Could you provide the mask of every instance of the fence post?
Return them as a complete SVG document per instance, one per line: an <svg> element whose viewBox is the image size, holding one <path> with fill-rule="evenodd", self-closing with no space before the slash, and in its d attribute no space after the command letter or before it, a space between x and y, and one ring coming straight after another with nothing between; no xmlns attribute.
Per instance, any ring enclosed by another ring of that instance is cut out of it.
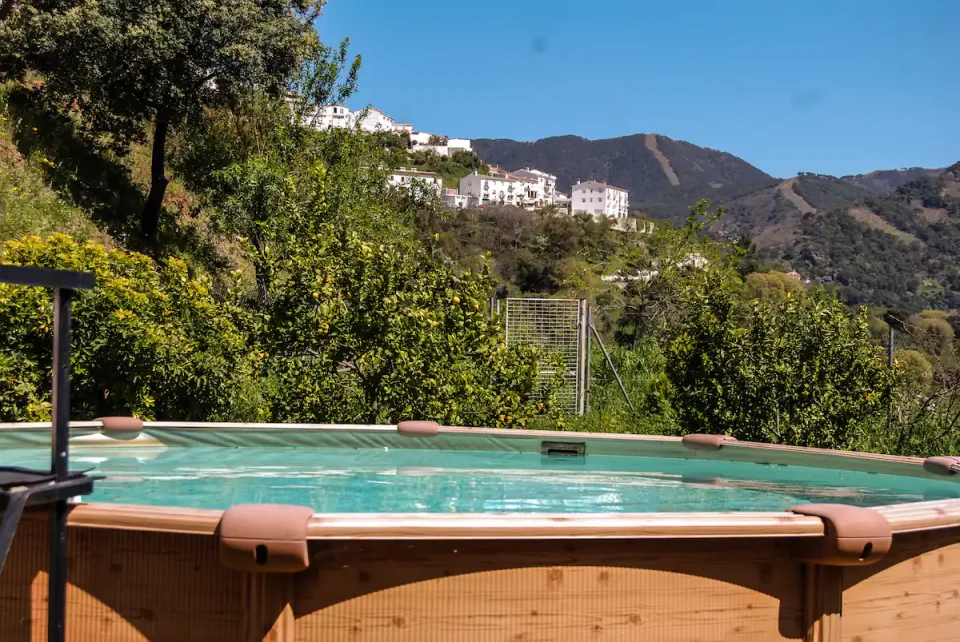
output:
<svg viewBox="0 0 960 642"><path fill-rule="evenodd" d="M586 326L584 330L586 350L585 351L585 374L584 397L584 415L589 411L589 397L592 371L591 369L592 337L589 329L593 326L593 314L592 309L588 304L586 314Z"/></svg>
<svg viewBox="0 0 960 642"><path fill-rule="evenodd" d="M895 347L894 342L895 336L895 332L892 322L889 325L888 356L888 379L892 378L895 356ZM892 434L892 381L888 381L888 387L887 427L888 436Z"/></svg>

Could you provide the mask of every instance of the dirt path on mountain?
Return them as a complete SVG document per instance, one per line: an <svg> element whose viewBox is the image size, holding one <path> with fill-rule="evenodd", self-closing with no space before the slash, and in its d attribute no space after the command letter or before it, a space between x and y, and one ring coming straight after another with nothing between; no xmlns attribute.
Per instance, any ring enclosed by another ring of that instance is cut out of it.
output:
<svg viewBox="0 0 960 642"><path fill-rule="evenodd" d="M645 147L652 152L661 166L671 185L678 186L680 181L670 164L669 159L659 150L656 138L656 134L647 134L645 137Z"/></svg>
<svg viewBox="0 0 960 642"><path fill-rule="evenodd" d="M848 209L848 213L856 220L871 228L884 232L907 243L920 242L917 237L907 232L900 230L889 223L865 206L859 206Z"/></svg>
<svg viewBox="0 0 960 642"><path fill-rule="evenodd" d="M793 188L796 182L797 178L793 178L787 180L780 184L779 189L781 195L794 205L802 214L815 213L818 211L799 195L795 192Z"/></svg>

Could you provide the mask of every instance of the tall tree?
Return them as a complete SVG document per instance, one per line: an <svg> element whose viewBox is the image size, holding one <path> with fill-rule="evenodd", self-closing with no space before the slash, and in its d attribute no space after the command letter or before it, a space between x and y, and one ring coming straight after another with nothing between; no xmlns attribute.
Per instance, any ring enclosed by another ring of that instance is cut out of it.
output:
<svg viewBox="0 0 960 642"><path fill-rule="evenodd" d="M312 26L326 0L219 0L215 2L192 0L24 0L0 28L0 74L22 79L29 70L39 73L43 80L39 93L55 108L75 112L96 143L124 154L132 141L145 142L147 123L153 122L150 188L141 216L141 230L147 244L156 246L160 213L168 180L165 167L167 140L171 130L207 107L230 105L241 93L254 87L269 95L280 96L303 60L320 46Z"/></svg>

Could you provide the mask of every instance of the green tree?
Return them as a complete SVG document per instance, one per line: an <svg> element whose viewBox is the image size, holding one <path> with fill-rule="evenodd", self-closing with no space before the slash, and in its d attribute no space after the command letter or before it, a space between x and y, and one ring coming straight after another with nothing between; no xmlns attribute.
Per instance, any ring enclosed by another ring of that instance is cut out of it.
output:
<svg viewBox="0 0 960 642"><path fill-rule="evenodd" d="M156 417L171 420L254 420L266 416L267 401L256 382L263 357L250 347L245 330L246 314L234 304L215 300L208 280L191 278L184 262L171 258L159 266L144 255L105 248L95 242L80 243L64 235L55 234L44 240L34 236L6 243L0 257L0 263L89 271L96 275L97 283L94 291L78 293L74 307L74 327L72 361L72 415L85 418L128 413L148 419ZM52 304L49 293L41 289L0 284L0 421L49 419Z"/></svg>
<svg viewBox="0 0 960 642"><path fill-rule="evenodd" d="M760 301L744 302L735 288L727 287L713 274L688 293L682 322L668 350L667 371L673 385L675 410L687 431L723 433L746 439L804 446L852 448L858 441L863 422L882 413L889 386L889 374L884 363L883 349L871 344L865 310L854 316L833 296L820 290L790 295L773 305Z"/></svg>
<svg viewBox="0 0 960 642"><path fill-rule="evenodd" d="M752 273L747 275L745 281L749 295L755 298L770 301L782 300L789 293L795 293L802 290L803 286L800 280L783 273L772 272L768 273Z"/></svg>
<svg viewBox="0 0 960 642"><path fill-rule="evenodd" d="M613 296L612 304L624 310L617 321L617 338L620 343L628 345L638 342L645 336L664 332L676 323L681 294L701 279L705 272L722 273L725 278L738 278L729 265L729 257L722 256L717 245L704 236L708 225L724 214L721 207L711 213L709 200L702 199L692 207L684 225L675 230L665 226L658 226L656 231L624 257L622 271L628 280L621 294Z"/></svg>
<svg viewBox="0 0 960 642"><path fill-rule="evenodd" d="M410 418L428 418L456 425L523 426L534 416L551 410L550 400L537 400L538 353L532 349L506 347L499 325L487 314L485 303L492 285L488 272L456 274L438 264L413 244L367 242L358 233L323 224L311 228L275 268L289 277L275 281L271 290L271 313L263 334L281 394L276 416L288 421L316 417L343 422L393 422Z"/></svg>
<svg viewBox="0 0 960 642"><path fill-rule="evenodd" d="M43 0L25 0L0 27L0 72L11 78L23 78L28 71L38 72L43 79L39 92L53 106L65 112L76 111L93 140L123 154L131 141L146 140L146 123L153 121L150 189L141 216L141 232L150 245L156 242L161 207L168 182L165 169L166 148L169 132L189 118L200 115L204 107L229 105L243 92L254 88L278 97L286 90L288 78L318 45L312 25L324 0L224 0L216 3L175 0L64 0L53 3Z"/></svg>

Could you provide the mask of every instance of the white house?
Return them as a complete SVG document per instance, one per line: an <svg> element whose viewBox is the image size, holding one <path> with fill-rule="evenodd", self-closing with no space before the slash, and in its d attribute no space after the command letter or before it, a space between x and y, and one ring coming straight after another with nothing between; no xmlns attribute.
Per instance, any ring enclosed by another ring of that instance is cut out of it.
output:
<svg viewBox="0 0 960 642"><path fill-rule="evenodd" d="M360 129L367 132L391 132L395 131L395 123L394 119L378 109L371 107L354 113L355 122L359 123Z"/></svg>
<svg viewBox="0 0 960 642"><path fill-rule="evenodd" d="M450 138L420 131L410 133L410 148L414 151L429 151L444 157L453 155L457 151L461 150L468 151L472 151L472 142L468 139Z"/></svg>
<svg viewBox="0 0 960 642"><path fill-rule="evenodd" d="M306 114L304 117L305 122L319 130L324 130L334 128L353 128L355 120L350 109L341 105L326 105L318 108L311 113Z"/></svg>
<svg viewBox="0 0 960 642"><path fill-rule="evenodd" d="M590 214L596 216L603 216L621 219L627 218L629 205L628 196L628 191L597 181L578 182L572 189L571 196L572 213L577 214Z"/></svg>
<svg viewBox="0 0 960 642"><path fill-rule="evenodd" d="M511 172L514 175L535 180L539 183L540 201L539 206L553 205L556 201L556 183L557 177L548 173L529 167Z"/></svg>
<svg viewBox="0 0 960 642"><path fill-rule="evenodd" d="M380 110L372 107L362 110L354 111L343 105L323 105L304 115L304 122L320 130L325 130L333 128L353 129L359 124L360 129L367 132L394 132L401 133L414 131L411 123L396 123L393 118Z"/></svg>
<svg viewBox="0 0 960 642"><path fill-rule="evenodd" d="M447 145L450 155L459 150L470 152L472 152L472 141L469 139L451 138L447 140Z"/></svg>
<svg viewBox="0 0 960 642"><path fill-rule="evenodd" d="M528 206L529 190L536 187L536 181L507 174L499 174L481 175L476 171L471 174L460 179L459 194L476 198L481 205L494 204L505 204L520 207Z"/></svg>
<svg viewBox="0 0 960 642"><path fill-rule="evenodd" d="M445 207L449 209L464 209L476 206L478 203L478 198L458 193L458 189L449 188L444 191L442 198Z"/></svg>
<svg viewBox="0 0 960 642"><path fill-rule="evenodd" d="M404 168L392 170L388 180L390 185L399 189L412 190L423 190L421 194L428 194L437 196L441 196L443 189L441 176L432 172L426 172Z"/></svg>

